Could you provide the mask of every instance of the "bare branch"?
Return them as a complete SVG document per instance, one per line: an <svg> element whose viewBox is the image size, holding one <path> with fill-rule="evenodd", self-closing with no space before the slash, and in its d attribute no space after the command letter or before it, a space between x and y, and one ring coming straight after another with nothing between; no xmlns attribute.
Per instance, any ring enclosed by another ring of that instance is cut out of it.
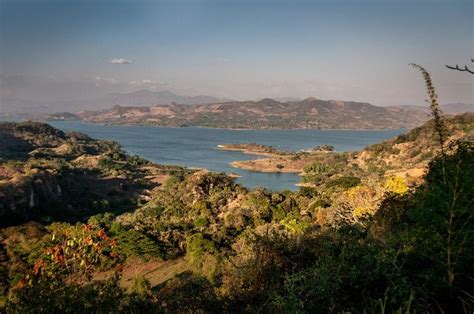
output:
<svg viewBox="0 0 474 314"><path fill-rule="evenodd" d="M474 74L474 71L470 69L469 69L467 65L464 66L464 68L460 67L457 63L455 67L453 66L446 65L446 68L453 70L464 72L468 72L469 73ZM471 62L474 62L474 58L471 58Z"/></svg>

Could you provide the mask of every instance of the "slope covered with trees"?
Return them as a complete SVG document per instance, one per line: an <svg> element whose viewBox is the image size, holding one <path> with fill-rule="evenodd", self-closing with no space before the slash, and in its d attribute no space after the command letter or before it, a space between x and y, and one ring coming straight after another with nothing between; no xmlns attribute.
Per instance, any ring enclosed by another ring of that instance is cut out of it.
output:
<svg viewBox="0 0 474 314"><path fill-rule="evenodd" d="M314 166L322 181L316 188L303 188L298 192L276 192L244 189L224 174L161 167L123 153L115 143L92 140L81 134L67 134L43 124L2 124L2 146L16 149L2 149L2 189L28 196L28 188L47 175L57 181L64 196L55 203L48 202L25 206L8 207L9 192L3 192L2 206L21 210L21 214L8 222L1 231L2 306L11 312L56 310L61 311L139 311L143 309L161 311L310 311L315 312L416 310L420 311L467 310L473 305L472 281L474 254L469 244L473 241L473 185L474 154L468 137L459 140L442 156L433 147L433 156L423 180L411 187L400 175L371 177L358 168L358 176L348 174L346 161L337 157L320 169ZM428 138L424 127L387 143L412 142L420 143ZM66 197L65 193L77 193L77 187L66 180L71 173L78 185L100 182L90 191ZM383 149L369 147L366 151L375 162L394 147L382 143ZM466 116L454 118L449 124L464 129L472 126ZM122 178L106 192L98 190L111 178ZM142 269L125 282L135 267ZM148 186L160 178L163 185ZM117 202L122 197L129 198L129 203ZM35 221L18 225L19 219ZM158 273L152 266L160 264Z"/></svg>

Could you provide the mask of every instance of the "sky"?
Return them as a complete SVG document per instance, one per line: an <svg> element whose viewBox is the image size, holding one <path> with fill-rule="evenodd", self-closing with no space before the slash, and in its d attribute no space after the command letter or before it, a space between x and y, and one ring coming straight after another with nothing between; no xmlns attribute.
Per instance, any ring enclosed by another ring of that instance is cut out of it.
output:
<svg viewBox="0 0 474 314"><path fill-rule="evenodd" d="M393 105L423 105L426 94L420 73L407 65L411 62L420 63L431 72L442 103L474 103L474 75L445 69L445 64L466 64L474 68L474 0L351 0L313 1L291 0L224 0L218 1L182 0L157 1L129 0L0 0L0 101L4 104L12 99L51 101L92 98L112 92L129 92L143 89L166 90L185 95L210 95L238 100L289 97L363 101L382 106Z"/></svg>

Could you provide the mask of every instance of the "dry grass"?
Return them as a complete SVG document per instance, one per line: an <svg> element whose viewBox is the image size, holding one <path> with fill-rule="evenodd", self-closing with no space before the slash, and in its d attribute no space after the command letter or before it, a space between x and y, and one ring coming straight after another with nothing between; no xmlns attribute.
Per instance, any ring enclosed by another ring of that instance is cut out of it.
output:
<svg viewBox="0 0 474 314"><path fill-rule="evenodd" d="M120 282L120 285L124 288L129 289L133 284L134 280L140 276L142 276L149 281L152 287L159 285L171 279L175 276L191 269L189 267L184 257L166 261L159 259L153 259L148 261L144 261L138 258L128 260L123 270ZM108 271L106 272L101 272L94 275L94 280L104 280L113 276L113 271Z"/></svg>

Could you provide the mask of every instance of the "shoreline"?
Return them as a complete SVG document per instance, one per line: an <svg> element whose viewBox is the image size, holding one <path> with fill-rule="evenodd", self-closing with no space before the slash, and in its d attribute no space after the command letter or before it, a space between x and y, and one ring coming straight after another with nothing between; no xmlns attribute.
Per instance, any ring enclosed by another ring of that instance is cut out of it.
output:
<svg viewBox="0 0 474 314"><path fill-rule="evenodd" d="M218 144L216 149L218 150L227 151L235 151L243 153L248 155L252 155L266 157L272 158L281 157L286 157L293 156L290 154L283 154L264 152L254 151L250 149L246 148L230 147L222 144Z"/></svg>
<svg viewBox="0 0 474 314"><path fill-rule="evenodd" d="M249 165L249 164L252 160L248 161L234 161L229 164L234 168L250 171L254 172L265 173L290 173L300 175L304 172L302 169L287 169L281 168L283 169L265 168L260 166L260 167L254 164L255 165ZM268 160L270 159L256 159L262 161Z"/></svg>
<svg viewBox="0 0 474 314"><path fill-rule="evenodd" d="M49 123L50 122L78 122L90 124L95 124L107 126L140 126L144 127L165 128L175 129L188 128L211 129L221 130L238 131L302 131L306 130L311 131L356 131L360 132L367 131L388 131L405 130L409 130L414 127L388 128L322 128L278 128L274 127L266 128L239 128L219 127L199 126L195 125L191 126L168 126L151 124L131 123L124 123L102 122L97 122L86 120L78 119L80 120L71 120L49 119L43 120Z"/></svg>

